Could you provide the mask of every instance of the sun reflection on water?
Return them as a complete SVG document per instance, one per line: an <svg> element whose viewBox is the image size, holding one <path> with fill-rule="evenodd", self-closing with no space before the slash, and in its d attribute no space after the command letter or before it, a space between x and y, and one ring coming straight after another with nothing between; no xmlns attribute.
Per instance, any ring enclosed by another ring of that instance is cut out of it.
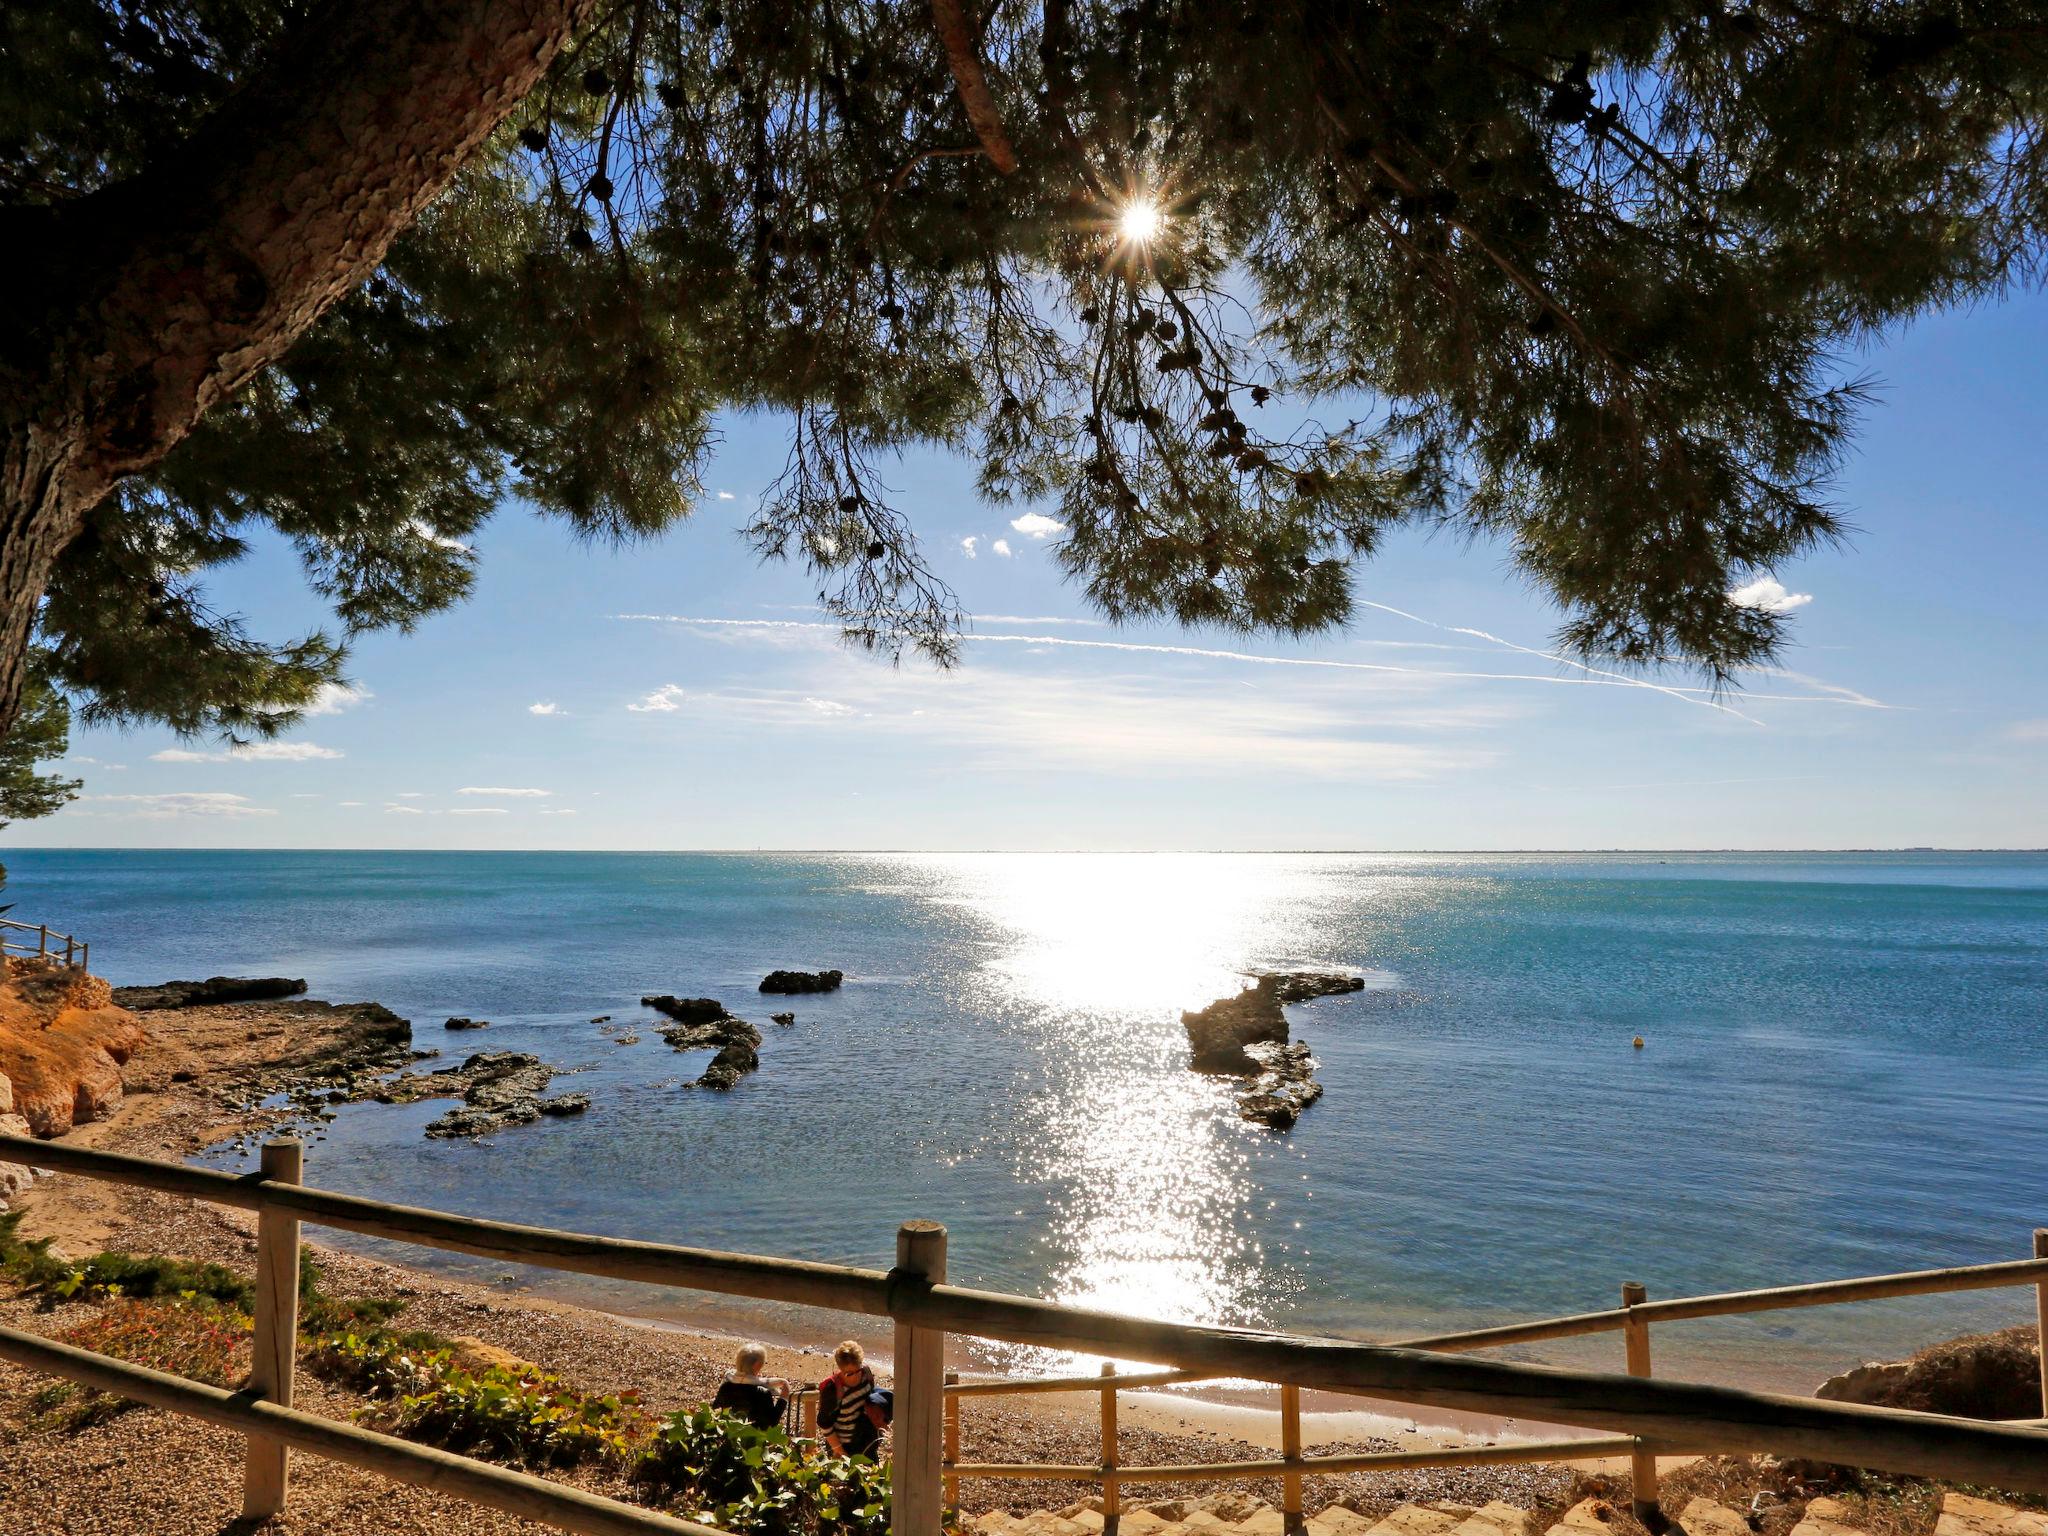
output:
<svg viewBox="0 0 2048 1536"><path fill-rule="evenodd" d="M1188 1072L1180 1014L1245 985L1244 970L1312 949L1317 872L1289 864L1144 855L1013 857L948 861L937 899L961 905L987 924L992 942L982 973L993 1005L1021 1018L1038 1062L1035 1087L1017 1102L1019 1183L1047 1191L1039 1239L1048 1294L1062 1302L1173 1320L1254 1324L1267 1321L1277 1283L1252 1232L1252 1161L1267 1134L1237 1120L1226 1084ZM1004 1367L1029 1370L1090 1368L1094 1361L1040 1350L1009 1349L998 1356Z"/></svg>

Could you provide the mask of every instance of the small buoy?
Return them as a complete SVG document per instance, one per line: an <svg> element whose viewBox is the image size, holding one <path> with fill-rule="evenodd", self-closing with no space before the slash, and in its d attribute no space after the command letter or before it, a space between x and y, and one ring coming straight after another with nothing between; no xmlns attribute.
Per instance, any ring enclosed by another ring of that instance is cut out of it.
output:
<svg viewBox="0 0 2048 1536"><path fill-rule="evenodd" d="M1633 1038L1633 1047L1636 1049L1643 1049L1645 1044L1643 1037L1638 1035Z"/></svg>

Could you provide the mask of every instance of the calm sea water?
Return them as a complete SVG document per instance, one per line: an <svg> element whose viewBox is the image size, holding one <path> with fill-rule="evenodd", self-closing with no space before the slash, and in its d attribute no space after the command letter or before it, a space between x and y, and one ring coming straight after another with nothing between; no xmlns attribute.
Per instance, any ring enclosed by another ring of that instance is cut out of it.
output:
<svg viewBox="0 0 2048 1536"><path fill-rule="evenodd" d="M327 1187L506 1218L697 1244L886 1266L900 1218L935 1217L950 1227L955 1280L1167 1316L1375 1337L1609 1306L1627 1278L1658 1296L2024 1256L2048 1206L2048 857L2033 855L1368 856L784 855L17 851L5 856L19 912L92 939L95 967L119 983L218 973L306 975L314 997L380 1000L413 1020L419 1045L536 1051L596 1100L588 1116L452 1145L420 1136L441 1105L348 1107L309 1151L310 1177ZM1326 1095L1287 1136L1237 1122L1226 1086L1190 1074L1178 1012L1224 994L1253 965L1355 967L1369 990L1291 1011L1321 1061ZM2031 1293L2008 1290L1660 1329L1659 1367L1800 1384L1862 1356L2031 1316ZM644 991L717 996L764 1027L763 1068L729 1096L688 1090L706 1055L669 1050L636 1000ZM770 1003L754 987L776 966L844 968L841 994ZM646 1018L640 1044L617 1046L589 1020ZM1610 1338L1526 1357L1606 1361ZM664 1304L643 1289L596 1298L644 1313ZM451 1013L491 1019L487 1034L447 1035ZM770 1008L794 1007L794 1028L769 1025Z"/></svg>

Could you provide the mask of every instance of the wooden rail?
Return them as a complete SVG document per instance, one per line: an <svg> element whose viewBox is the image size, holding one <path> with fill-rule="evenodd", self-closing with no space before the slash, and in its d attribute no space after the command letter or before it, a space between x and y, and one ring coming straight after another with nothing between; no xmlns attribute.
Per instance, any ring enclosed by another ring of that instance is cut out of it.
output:
<svg viewBox="0 0 2048 1536"><path fill-rule="evenodd" d="M54 933L45 925L36 925L0 918L0 954L34 955L43 958L60 958L65 965L86 968L90 944L71 935ZM37 935L37 945L32 949L25 942L15 943L6 937L7 932L21 932ZM63 944L61 955L53 946L58 940Z"/></svg>
<svg viewBox="0 0 2048 1536"><path fill-rule="evenodd" d="M1298 1518L1301 1478L1340 1471L1435 1465L1481 1465L1614 1454L1760 1451L2048 1494L2048 1433L2033 1425L2005 1425L1649 1378L1646 1339L1651 1321L1997 1285L2031 1284L2048 1308L2048 1258L1658 1303L1631 1299L1620 1311L1519 1326L1523 1337L1557 1337L1616 1328L1644 1335L1640 1374L1618 1375L1464 1358L1472 1333L1392 1346L1147 1320L945 1284L945 1230L933 1223L904 1223L893 1270L879 1271L556 1231L370 1200L301 1186L296 1157L273 1143L258 1175L238 1176L24 1138L0 1136L0 1157L258 1212L257 1370L249 1392L236 1395L148 1372L14 1330L0 1329L0 1356L243 1430L250 1436L246 1509L259 1517L285 1502L285 1449L306 1449L504 1509L514 1497L546 1501L515 1508L577 1533L700 1532L704 1528L299 1413L291 1408L290 1341L296 1338L296 1228L300 1221L562 1270L886 1316L896 1325L895 1529L900 1536L937 1536L944 1503L961 1476L1064 1478L1102 1483L1108 1496L1127 1483L1278 1474ZM1283 1389L1283 1456L1277 1461L1126 1467L1115 1457L1116 1390L1220 1376L1278 1383ZM1307 1388L1604 1430L1611 1438L1311 1459L1300 1454L1299 1389ZM1091 1390L1103 1395L1104 1458L1096 1467L1026 1467L958 1462L958 1398L995 1391ZM941 1366L948 1333L1164 1364L1166 1370L1024 1383L946 1383Z"/></svg>

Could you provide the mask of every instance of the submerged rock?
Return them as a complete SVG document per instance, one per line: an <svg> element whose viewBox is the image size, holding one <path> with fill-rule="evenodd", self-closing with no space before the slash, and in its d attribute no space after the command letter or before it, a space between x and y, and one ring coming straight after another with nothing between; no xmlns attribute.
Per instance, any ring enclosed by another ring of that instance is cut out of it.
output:
<svg viewBox="0 0 2048 1536"><path fill-rule="evenodd" d="M839 990L844 978L844 972L835 969L816 972L785 970L774 970L761 982L759 990L763 993L792 995L818 993Z"/></svg>
<svg viewBox="0 0 2048 1536"><path fill-rule="evenodd" d="M795 1013L786 1011L773 1013L770 1016L773 1023L785 1027L795 1025Z"/></svg>
<svg viewBox="0 0 2048 1536"><path fill-rule="evenodd" d="M474 1019L466 1017L450 1017L445 1022L444 1028L453 1031L461 1031L482 1029L489 1027L489 1021Z"/></svg>
<svg viewBox="0 0 2048 1536"><path fill-rule="evenodd" d="M308 983L302 978L267 977L261 978L215 976L202 981L176 980L148 986L119 987L111 989L115 1005L135 1011L192 1007L228 1003L271 1000L304 994Z"/></svg>

